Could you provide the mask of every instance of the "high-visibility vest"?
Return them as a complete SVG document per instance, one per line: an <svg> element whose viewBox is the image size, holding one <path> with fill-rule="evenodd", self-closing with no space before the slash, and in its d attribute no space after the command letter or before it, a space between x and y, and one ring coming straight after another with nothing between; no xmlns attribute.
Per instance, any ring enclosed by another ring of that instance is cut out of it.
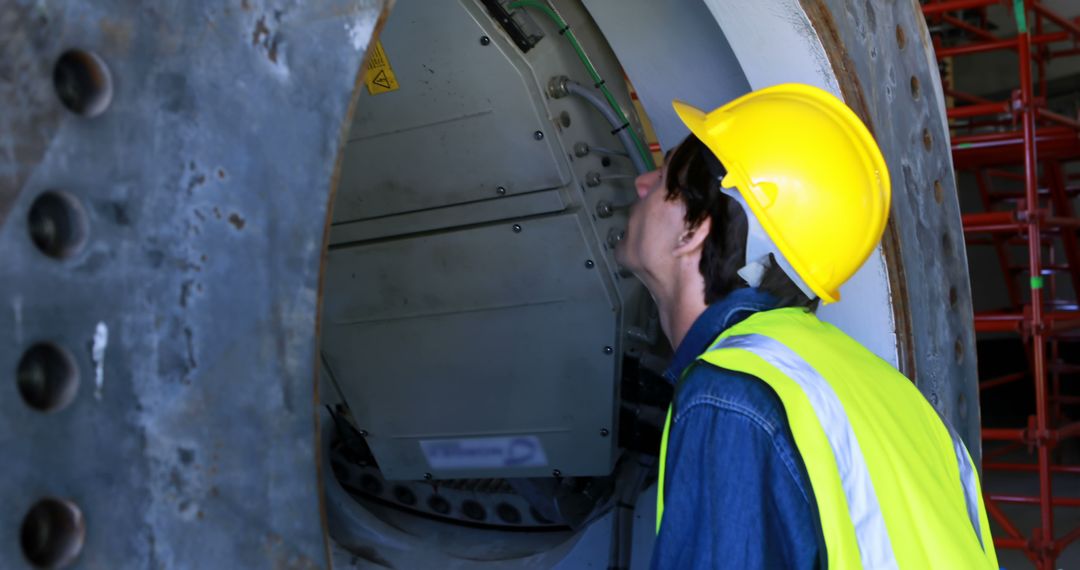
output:
<svg viewBox="0 0 1080 570"><path fill-rule="evenodd" d="M907 378L838 329L802 308L785 308L755 314L724 332L698 359L718 367L751 375L769 384L782 402L796 446L804 461L818 509L830 569L999 569L975 467L962 441ZM663 517L664 471L671 416L670 408L661 446L657 512L657 533Z"/></svg>

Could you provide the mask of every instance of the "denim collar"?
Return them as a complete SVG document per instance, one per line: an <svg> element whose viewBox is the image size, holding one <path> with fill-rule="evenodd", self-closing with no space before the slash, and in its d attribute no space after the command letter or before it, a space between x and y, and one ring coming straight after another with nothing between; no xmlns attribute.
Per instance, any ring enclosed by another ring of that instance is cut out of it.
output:
<svg viewBox="0 0 1080 570"><path fill-rule="evenodd" d="M663 376L672 383L677 382L685 369L697 359L721 333L755 313L776 308L777 300L770 294L755 288L742 288L734 291L709 306L695 321L678 347L669 366Z"/></svg>

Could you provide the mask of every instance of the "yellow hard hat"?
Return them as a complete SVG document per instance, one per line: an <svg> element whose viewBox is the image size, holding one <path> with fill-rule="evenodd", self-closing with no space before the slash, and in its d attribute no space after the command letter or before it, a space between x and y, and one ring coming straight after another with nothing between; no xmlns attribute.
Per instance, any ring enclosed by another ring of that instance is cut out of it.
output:
<svg viewBox="0 0 1080 570"><path fill-rule="evenodd" d="M860 268L881 239L887 221L891 195L890 180L885 161L870 132L852 110L834 96L818 88L800 84L783 84L749 93L709 113L678 101L672 102L676 112L692 133L714 153L728 171L720 186L737 189L773 243L804 283L826 303L839 300L839 287Z"/></svg>

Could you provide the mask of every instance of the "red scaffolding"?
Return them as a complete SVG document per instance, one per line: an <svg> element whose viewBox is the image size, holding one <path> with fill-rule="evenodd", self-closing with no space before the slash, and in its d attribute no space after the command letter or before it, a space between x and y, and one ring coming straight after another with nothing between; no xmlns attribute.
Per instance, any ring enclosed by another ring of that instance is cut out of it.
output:
<svg viewBox="0 0 1080 570"><path fill-rule="evenodd" d="M1080 121L1047 110L1046 64L1053 59L1080 54L1080 20L1067 20L1037 0L928 0L922 8L933 36L937 58L951 66L959 56L994 51L1014 51L1019 59L1018 87L1007 100L996 101L958 91L944 76L955 169L974 172L983 210L962 215L967 246L992 246L1005 277L1010 306L1003 310L975 314L976 333L1015 332L1024 340L1028 364L1026 371L980 380L984 400L989 389L1016 382L1031 382L1036 404L1024 427L982 429L983 440L1008 443L984 455L984 470L1036 472L1040 488L1037 497L986 493L987 510L1003 532L993 538L998 549L1021 549L1039 570L1051 570L1062 549L1080 537L1080 528L1054 533L1054 507L1080 507L1080 499L1054 496L1052 474L1080 472L1080 466L1057 465L1051 453L1064 439L1080 436L1080 422L1068 423L1062 407L1079 402L1062 393L1063 377L1077 377L1080 367L1062 361L1061 344L1080 340L1076 332L1080 327L1080 241L1077 236L1080 220L1073 214L1072 201L1080 192L1080 179L1066 175L1066 164L1080 159ZM1039 525L1026 536L1001 509L1001 504L1033 505L1039 509ZM987 7L1000 5L1010 12L1018 30L1012 37L1000 37L988 22ZM1036 464L1007 462L1000 458L1025 447L1037 455ZM1059 300L1058 275L1067 275L1072 282L1065 292L1072 300ZM1025 248L1025 263L1014 262L1012 253L1019 247Z"/></svg>

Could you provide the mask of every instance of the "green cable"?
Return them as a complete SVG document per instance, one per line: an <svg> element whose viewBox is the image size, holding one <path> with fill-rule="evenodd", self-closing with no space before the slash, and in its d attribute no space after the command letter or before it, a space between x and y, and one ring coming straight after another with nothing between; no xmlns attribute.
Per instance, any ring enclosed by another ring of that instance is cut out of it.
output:
<svg viewBox="0 0 1080 570"><path fill-rule="evenodd" d="M629 121L582 48L573 32L562 18L546 3L539 0L518 0L507 5L511 9L531 7L541 11L557 25L561 33L566 37L597 87L599 88L610 106L617 116L627 127L637 150L649 167L655 168L652 157L634 129L629 125Z"/></svg>

